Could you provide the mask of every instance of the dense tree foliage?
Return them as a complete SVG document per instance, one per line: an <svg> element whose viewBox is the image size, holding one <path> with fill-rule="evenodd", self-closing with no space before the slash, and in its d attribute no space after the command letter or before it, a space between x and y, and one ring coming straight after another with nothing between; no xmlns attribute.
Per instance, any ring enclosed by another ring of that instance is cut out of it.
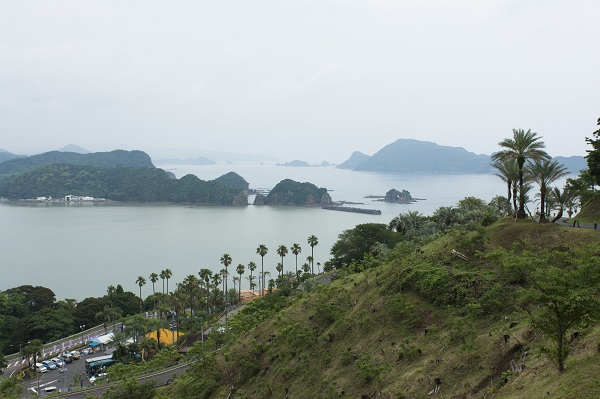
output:
<svg viewBox="0 0 600 399"><path fill-rule="evenodd" d="M178 180L170 177L168 173L161 169L130 167L105 168L67 164L51 164L13 176L4 181L0 187L0 196L12 199L24 199L44 196L63 197L67 195L88 196L118 201L187 203L201 205L247 205L247 195L240 190L228 187L219 181L203 181L192 175L188 175ZM227 180L235 180L231 176Z"/></svg>
<svg viewBox="0 0 600 399"><path fill-rule="evenodd" d="M600 185L600 129L593 132L593 138L586 138L586 142L592 146L592 150L587 150L588 155L586 156L588 165L589 173L592 178L593 178L596 185ZM600 126L600 118L598 118L597 125Z"/></svg>

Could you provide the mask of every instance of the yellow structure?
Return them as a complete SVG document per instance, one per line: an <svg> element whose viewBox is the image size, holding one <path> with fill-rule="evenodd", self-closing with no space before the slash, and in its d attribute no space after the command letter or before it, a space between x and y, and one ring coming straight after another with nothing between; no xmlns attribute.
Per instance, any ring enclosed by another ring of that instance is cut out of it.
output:
<svg viewBox="0 0 600 399"><path fill-rule="evenodd" d="M179 337L183 335L183 333L177 333L177 331L171 331L168 329L160 329L160 334L156 331L151 332L145 335L146 337L151 338L158 341L158 335L160 338L160 343L164 345L171 345L176 342Z"/></svg>

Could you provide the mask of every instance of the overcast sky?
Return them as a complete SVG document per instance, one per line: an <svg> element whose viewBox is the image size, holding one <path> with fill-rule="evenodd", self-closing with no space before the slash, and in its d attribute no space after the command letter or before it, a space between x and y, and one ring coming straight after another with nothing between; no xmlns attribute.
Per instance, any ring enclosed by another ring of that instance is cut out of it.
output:
<svg viewBox="0 0 600 399"><path fill-rule="evenodd" d="M542 135L550 155L585 155L585 138L595 130L600 111L600 0L553 1L429 0L177 1L0 0L0 148L17 153L36 153L76 144L93 151L116 149L189 148L274 155L281 160L301 159L311 162L343 162L355 149L370 155L398 138L412 138L461 147L476 153L492 153L503 138L512 136L512 128L532 129Z"/></svg>

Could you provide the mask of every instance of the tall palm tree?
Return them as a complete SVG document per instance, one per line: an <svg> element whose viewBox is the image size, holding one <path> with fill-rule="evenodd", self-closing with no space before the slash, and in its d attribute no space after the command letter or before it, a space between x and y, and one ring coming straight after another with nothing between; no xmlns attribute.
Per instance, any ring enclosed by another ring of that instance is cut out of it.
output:
<svg viewBox="0 0 600 399"><path fill-rule="evenodd" d="M212 278L213 280L214 287L213 291L214 295L214 301L215 313L216 313L218 306L218 287L222 280L221 279L221 274L219 273L214 273Z"/></svg>
<svg viewBox="0 0 600 399"><path fill-rule="evenodd" d="M156 311L156 297L155 288L155 284L158 280L159 277L157 273L151 273L150 278L149 276L151 283L152 281L152 286L154 302L154 308Z"/></svg>
<svg viewBox="0 0 600 399"><path fill-rule="evenodd" d="M149 277L151 282L152 282L153 295L155 295L155 284L158 280L159 277L158 274L154 273L151 273L150 277Z"/></svg>
<svg viewBox="0 0 600 399"><path fill-rule="evenodd" d="M538 160L549 159L548 155L543 149L546 145L540 139L538 135L530 130L526 132L521 129L513 129L513 139L505 139L498 144L504 149L492 155L493 162L511 159L515 159L517 163L519 172L519 207L517 211L517 218L522 219L526 218L525 207L524 186L524 166L527 159L534 161Z"/></svg>
<svg viewBox="0 0 600 399"><path fill-rule="evenodd" d="M135 282L139 287L140 308L140 312L142 312L143 308L143 303L141 289L142 291L142 286L146 284L146 279L142 276L138 276L138 277Z"/></svg>
<svg viewBox="0 0 600 399"><path fill-rule="evenodd" d="M109 300L109 304L111 308L113 304L113 299L116 293L116 287L113 285L109 285L107 288L107 295Z"/></svg>
<svg viewBox="0 0 600 399"><path fill-rule="evenodd" d="M513 158L508 158L510 159L498 160L492 163L492 166L497 169L496 176L500 177L501 180L507 184L507 209L511 209L511 198L512 200L512 209L517 210L517 200L516 196L518 190L517 183L519 180L519 171L517 161Z"/></svg>
<svg viewBox="0 0 600 399"><path fill-rule="evenodd" d="M318 238L314 235L312 235L308 237L307 241L311 248L311 255L312 259L311 264L311 273L314 274L314 248L317 244L318 246Z"/></svg>
<svg viewBox="0 0 600 399"><path fill-rule="evenodd" d="M177 319L175 324L177 336L179 335L179 317L185 305L185 300L184 295L181 291L177 290L170 297L170 302L173 307Z"/></svg>
<svg viewBox="0 0 600 399"><path fill-rule="evenodd" d="M283 265L282 263L278 263L276 266L276 271L278 272L278 276L283 276Z"/></svg>
<svg viewBox="0 0 600 399"><path fill-rule="evenodd" d="M264 292L264 276L265 272L264 271L264 256L268 253L268 249L264 244L260 244L256 252L258 254L261 256L261 275L259 288L260 292L260 295L263 296Z"/></svg>
<svg viewBox="0 0 600 399"><path fill-rule="evenodd" d="M159 275L159 276L162 280L162 289L163 295L165 292L165 281L166 275L165 270L162 270Z"/></svg>
<svg viewBox="0 0 600 399"><path fill-rule="evenodd" d="M248 265L248 269L250 270L250 275L249 282L250 280L250 285L252 292L254 291L253 284L253 272L256 268L257 267L255 263L251 261Z"/></svg>
<svg viewBox="0 0 600 399"><path fill-rule="evenodd" d="M228 302L227 283L228 270L228 266L232 263L232 259L230 255L226 253L220 259L220 263L224 265L225 267L225 272L226 276L224 277L225 287L224 292L225 290L225 302L227 307Z"/></svg>
<svg viewBox="0 0 600 399"><path fill-rule="evenodd" d="M198 273L201 279L205 282L205 286L207 291L206 295L207 297L206 301L207 307L207 312L210 312L209 300L210 292L210 282L212 275L212 271L209 269L203 268Z"/></svg>
<svg viewBox="0 0 600 399"><path fill-rule="evenodd" d="M239 275L239 279L238 296L239 296L238 300L241 304L241 285L242 275L244 274L245 270L245 265L241 264L239 264L236 269L236 270Z"/></svg>
<svg viewBox="0 0 600 399"><path fill-rule="evenodd" d="M164 270L166 282L167 292L168 295L169 293L169 279L172 277L173 273L171 270L171 269L168 268Z"/></svg>
<svg viewBox="0 0 600 399"><path fill-rule="evenodd" d="M295 266L296 276L298 276L298 254L301 253L301 248L299 244L295 243L291 245L291 251L295 256Z"/></svg>
<svg viewBox="0 0 600 399"><path fill-rule="evenodd" d="M527 164L526 171L527 176L533 181L539 185L540 189L540 209L539 222L547 222L546 213L545 214L546 208L546 197L549 186L552 183L568 174L566 167L555 160L554 161L543 160L539 161Z"/></svg>
<svg viewBox="0 0 600 399"><path fill-rule="evenodd" d="M285 256L286 256L288 252L288 248L284 245L280 245L277 250L277 254L281 257L281 270L280 272L282 276L283 274L283 269L284 265L283 260Z"/></svg>
<svg viewBox="0 0 600 399"><path fill-rule="evenodd" d="M195 297L195 291L198 285L198 281L194 274L190 274L182 281L183 288L187 295L189 302L188 302L191 312L191 318L193 318L194 301Z"/></svg>

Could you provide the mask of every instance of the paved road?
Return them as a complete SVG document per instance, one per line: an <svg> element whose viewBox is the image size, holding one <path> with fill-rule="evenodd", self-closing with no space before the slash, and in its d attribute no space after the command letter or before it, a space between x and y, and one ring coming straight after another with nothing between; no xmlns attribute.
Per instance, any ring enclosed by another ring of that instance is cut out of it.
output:
<svg viewBox="0 0 600 399"><path fill-rule="evenodd" d="M555 223L557 224L568 227L581 228L590 229L594 229L594 224L588 224L578 223L574 222L578 219L576 218L562 218L556 221ZM597 231L600 231L600 228L598 228ZM577 223L575 225L574 227L574 223Z"/></svg>

